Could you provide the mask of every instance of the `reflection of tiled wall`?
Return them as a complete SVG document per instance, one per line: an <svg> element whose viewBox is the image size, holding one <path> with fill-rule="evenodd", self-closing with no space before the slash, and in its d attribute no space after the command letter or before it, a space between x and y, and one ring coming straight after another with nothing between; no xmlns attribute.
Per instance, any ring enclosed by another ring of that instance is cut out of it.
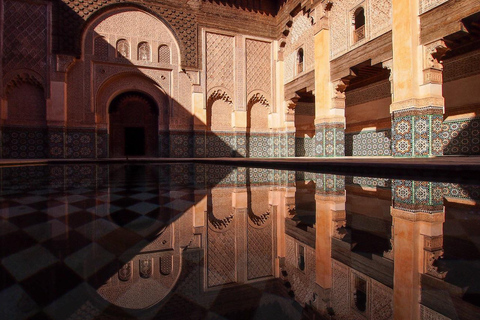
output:
<svg viewBox="0 0 480 320"><path fill-rule="evenodd" d="M415 212L437 212L443 210L443 200L444 192L441 183L423 181L401 180L392 180L392 191L394 208Z"/></svg>
<svg viewBox="0 0 480 320"><path fill-rule="evenodd" d="M66 158L95 158L95 129L68 129L66 135Z"/></svg>
<svg viewBox="0 0 480 320"><path fill-rule="evenodd" d="M424 157L432 155L442 155L442 142L441 138L443 111L441 107L426 107L428 108L402 110L394 113L392 124L392 156L405 157L417 156Z"/></svg>
<svg viewBox="0 0 480 320"><path fill-rule="evenodd" d="M315 137L311 138L307 137L306 138L296 137L295 140L295 156L300 157L314 157L315 155Z"/></svg>
<svg viewBox="0 0 480 320"><path fill-rule="evenodd" d="M176 131L170 133L170 157L177 158L192 157L193 145L193 138L191 132L184 132Z"/></svg>
<svg viewBox="0 0 480 320"><path fill-rule="evenodd" d="M2 157L5 158L27 159L38 158L46 158L48 153L47 138L47 130L44 128L27 128L5 127L2 130Z"/></svg>
<svg viewBox="0 0 480 320"><path fill-rule="evenodd" d="M346 156L387 156L391 155L391 129L386 130L372 131L364 131L356 133L351 133L345 134L345 138Z"/></svg>
<svg viewBox="0 0 480 320"><path fill-rule="evenodd" d="M316 129L315 142L316 146L315 149L315 153L317 157L328 157L345 156L345 142L344 123L332 123L330 124L320 124L316 125Z"/></svg>
<svg viewBox="0 0 480 320"><path fill-rule="evenodd" d="M316 174L316 194L343 194L345 191L345 176L336 175L330 174Z"/></svg>
<svg viewBox="0 0 480 320"><path fill-rule="evenodd" d="M443 126L442 139L444 154L448 155L465 154L480 154L480 118L475 118L473 119L459 119L452 121L444 121Z"/></svg>

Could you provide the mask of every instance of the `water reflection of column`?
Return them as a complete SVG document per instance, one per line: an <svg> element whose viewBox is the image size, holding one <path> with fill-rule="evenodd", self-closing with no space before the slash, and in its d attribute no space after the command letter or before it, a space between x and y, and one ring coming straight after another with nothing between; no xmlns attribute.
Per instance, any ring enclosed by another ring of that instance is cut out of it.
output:
<svg viewBox="0 0 480 320"><path fill-rule="evenodd" d="M315 197L316 203L316 263L316 282L324 291L332 288L332 237L342 239L342 234L341 229L346 223L345 203L346 201L344 177L340 176L319 174L317 178L316 193ZM318 310L324 310L329 306L328 303L324 306L317 306ZM318 299L328 301L328 297L322 299ZM328 291L323 293L327 296Z"/></svg>
<svg viewBox="0 0 480 320"><path fill-rule="evenodd" d="M295 188L290 188L279 188L273 191L272 194L273 201L272 204L277 206L276 227L276 249L277 251L275 265L275 277L279 278L280 274L280 270L285 264L286 251L285 236L285 219L290 216L295 209Z"/></svg>
<svg viewBox="0 0 480 320"><path fill-rule="evenodd" d="M237 263L239 267L237 270L237 282L241 283L246 281L247 277L247 268L245 267L247 263L246 242L247 232L246 227L246 218L248 209L248 193L246 188L236 188L232 194L232 203L233 211L237 220L238 235L236 237Z"/></svg>
<svg viewBox="0 0 480 320"><path fill-rule="evenodd" d="M421 283L421 274L426 273L433 275L438 272L433 265L436 258L440 257L441 245L439 240L443 234L444 211L442 190L439 183L411 181L405 180L392 180L393 205L391 211L394 227L394 319L420 319Z"/></svg>

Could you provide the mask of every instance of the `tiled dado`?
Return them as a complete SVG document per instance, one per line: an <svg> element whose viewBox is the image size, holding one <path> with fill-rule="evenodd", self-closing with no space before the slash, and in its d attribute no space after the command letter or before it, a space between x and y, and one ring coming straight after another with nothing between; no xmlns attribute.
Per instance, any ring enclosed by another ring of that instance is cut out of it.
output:
<svg viewBox="0 0 480 320"><path fill-rule="evenodd" d="M48 157L47 128L31 128L9 127L3 127L1 133L2 158L9 159L7 158L20 159L45 158Z"/></svg>
<svg viewBox="0 0 480 320"><path fill-rule="evenodd" d="M57 159L65 158L65 127L49 127L48 130L48 149L50 158L59 158Z"/></svg>
<svg viewBox="0 0 480 320"><path fill-rule="evenodd" d="M169 144L170 146L169 139L170 139L168 131L160 131L158 137L158 153L159 157L169 157L170 150L169 149Z"/></svg>
<svg viewBox="0 0 480 320"><path fill-rule="evenodd" d="M345 156L345 138L344 123L326 123L324 124L316 124L315 145L315 155L318 157L336 157Z"/></svg>
<svg viewBox="0 0 480 320"><path fill-rule="evenodd" d="M109 157L109 138L107 130L97 130L96 135L96 139L97 151L96 149L97 154L97 158L105 158Z"/></svg>
<svg viewBox="0 0 480 320"><path fill-rule="evenodd" d="M428 107L424 108L413 108L394 112L392 116L392 155L398 157L423 157L441 155L443 154L443 146L441 137L443 116L443 108L439 107Z"/></svg>
<svg viewBox="0 0 480 320"><path fill-rule="evenodd" d="M387 130L369 131L363 131L355 133L345 133L345 144L346 152L345 150L347 156L387 156L391 155L391 129L385 129Z"/></svg>
<svg viewBox="0 0 480 320"><path fill-rule="evenodd" d="M330 174L322 174L318 173L320 174L316 174L316 194L342 195L345 191L345 176L336 175Z"/></svg>
<svg viewBox="0 0 480 320"><path fill-rule="evenodd" d="M295 156L298 157L315 157L315 137L310 138L308 137L296 137L295 140Z"/></svg>
<svg viewBox="0 0 480 320"><path fill-rule="evenodd" d="M206 132L206 142L205 146L206 152L206 157L212 158L219 157L238 157L237 146L237 136L235 133L219 132ZM241 137L243 140L243 133Z"/></svg>
<svg viewBox="0 0 480 320"><path fill-rule="evenodd" d="M194 141L193 132L185 131L171 131L169 140L170 144L170 157L176 158L180 158L193 157Z"/></svg>
<svg viewBox="0 0 480 320"><path fill-rule="evenodd" d="M66 158L95 158L96 156L95 149L96 151L96 133L95 129L80 129L68 128L66 132L65 138L65 142Z"/></svg>
<svg viewBox="0 0 480 320"><path fill-rule="evenodd" d="M463 154L467 155L480 154L480 118L474 118L472 119L459 119L452 121L444 121L441 135L443 146L443 153L446 155L456 155Z"/></svg>
<svg viewBox="0 0 480 320"><path fill-rule="evenodd" d="M270 133L247 133L247 146L246 146L248 157L257 158L265 158L273 156L273 135Z"/></svg>

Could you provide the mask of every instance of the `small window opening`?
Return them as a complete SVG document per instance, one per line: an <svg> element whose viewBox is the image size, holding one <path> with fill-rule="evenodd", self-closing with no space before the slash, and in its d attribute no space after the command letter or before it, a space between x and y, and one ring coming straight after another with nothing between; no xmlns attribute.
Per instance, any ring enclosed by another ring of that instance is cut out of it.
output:
<svg viewBox="0 0 480 320"><path fill-rule="evenodd" d="M299 245L298 248L298 262L297 267L302 271L306 270L305 269L305 249L304 247Z"/></svg>
<svg viewBox="0 0 480 320"><path fill-rule="evenodd" d="M364 312L365 312L366 308L367 296L367 292L366 287L367 285L365 280L357 276L355 276L355 286L353 296L354 294L354 300L355 306L359 311Z"/></svg>
<svg viewBox="0 0 480 320"><path fill-rule="evenodd" d="M303 72L304 70L304 53L303 48L299 48L297 52L297 74L299 74Z"/></svg>
<svg viewBox="0 0 480 320"><path fill-rule="evenodd" d="M365 38L365 12L363 7L360 7L354 11L354 42L357 42Z"/></svg>

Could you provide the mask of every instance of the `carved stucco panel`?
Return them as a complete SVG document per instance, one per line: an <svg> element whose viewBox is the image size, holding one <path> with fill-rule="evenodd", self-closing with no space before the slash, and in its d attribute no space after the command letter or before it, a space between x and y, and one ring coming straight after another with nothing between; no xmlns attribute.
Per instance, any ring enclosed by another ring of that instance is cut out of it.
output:
<svg viewBox="0 0 480 320"><path fill-rule="evenodd" d="M444 3L448 1L449 0L419 0L420 2L420 9L419 7L420 12L418 13L422 14Z"/></svg>
<svg viewBox="0 0 480 320"><path fill-rule="evenodd" d="M333 59L343 54L356 47L353 41L353 32L352 23L354 10L359 6L363 6L365 10L366 41L373 39L391 30L392 12L392 0L346 0L337 2L332 7L330 15L331 58Z"/></svg>
<svg viewBox="0 0 480 320"><path fill-rule="evenodd" d="M284 66L285 70L285 83L287 83L295 77L295 71L297 56L296 57L297 51L301 47L304 51L304 72L308 72L314 69L314 29L312 25L312 19L308 13L304 13L302 11L293 18L293 23L288 36L284 54L285 58L285 62Z"/></svg>
<svg viewBox="0 0 480 320"><path fill-rule="evenodd" d="M247 78L247 96L255 90L259 90L267 94L267 99L270 98L272 87L272 46L270 42L259 41L251 39L246 39L246 50L247 70L246 74Z"/></svg>
<svg viewBox="0 0 480 320"><path fill-rule="evenodd" d="M46 77L47 67L48 37L48 5L41 3L19 1L5 1L3 14L5 30L2 31L4 36L3 69L4 74L12 70L27 67Z"/></svg>
<svg viewBox="0 0 480 320"><path fill-rule="evenodd" d="M206 35L206 66L207 88L207 92L216 87L223 87L229 92L233 92L234 86L234 37L215 33L207 32Z"/></svg>

